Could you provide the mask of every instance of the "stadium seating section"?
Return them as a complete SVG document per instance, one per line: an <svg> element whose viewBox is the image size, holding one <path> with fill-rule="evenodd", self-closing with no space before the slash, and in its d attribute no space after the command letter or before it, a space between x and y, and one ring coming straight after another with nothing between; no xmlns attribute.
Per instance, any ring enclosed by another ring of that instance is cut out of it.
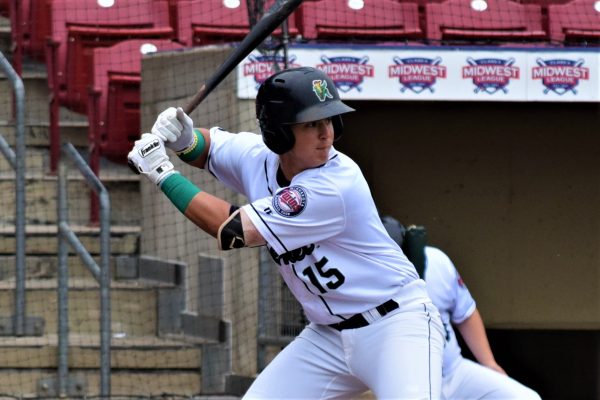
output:
<svg viewBox="0 0 600 400"><path fill-rule="evenodd" d="M600 39L600 12L595 9L597 0L574 0L564 4L552 4L548 5L548 20L550 39L557 42L565 42L570 43L593 42L598 43Z"/></svg>
<svg viewBox="0 0 600 400"><path fill-rule="evenodd" d="M116 1L109 7L97 0L0 0L0 15L10 19L14 46L13 61L19 73L23 55L46 64L48 72L48 84L52 94L50 105L50 123L52 150L51 168L56 169L59 139L58 116L60 106L88 115L90 123L89 134L90 145L94 153L122 162L139 126L140 45L153 42L159 51L192 46L241 41L261 14L247 8L264 3L240 0L238 7L232 8L222 0L138 0ZM305 0L303 5L289 18L287 26L290 39L311 43L321 42L446 44L455 42L477 44L482 42L502 44L529 41L557 45L572 44L597 44L600 37L600 14L594 8L594 0L364 0L358 10L350 7L348 0ZM265 0L265 7L271 6L275 0ZM279 28L273 35L277 38L283 32Z"/></svg>
<svg viewBox="0 0 600 400"><path fill-rule="evenodd" d="M362 40L395 41L411 38L421 38L423 33L420 27L418 4L410 2L401 2L394 0L381 0L365 1L363 9L357 10L349 8L347 0L322 0L307 2L300 7L298 14L298 26L303 38L310 40Z"/></svg>
<svg viewBox="0 0 600 400"><path fill-rule="evenodd" d="M102 7L97 0L47 0L44 13L48 22L48 32L44 35L46 39L46 48L45 59L48 71L48 84L53 94L50 104L50 127L51 143L55 144L51 150L52 156L51 164L54 168L57 164L59 136L58 122L60 106L65 106L73 111L85 113L87 109L87 88L91 80L90 72L91 68L90 61L93 49L97 47L106 47L124 40L134 38L152 39L157 38L174 38L174 33L169 24L167 2L154 0L129 0L125 2L115 2L112 7Z"/></svg>
<svg viewBox="0 0 600 400"><path fill-rule="evenodd" d="M470 1L460 0L448 0L444 2L427 4L425 8L426 32L428 39L433 41L450 40L542 40L548 37L542 26L542 11L540 5L532 4L523 5L510 0L489 0L480 2L485 9L479 9L473 8Z"/></svg>
<svg viewBox="0 0 600 400"><path fill-rule="evenodd" d="M173 20L177 21L178 40L186 46L196 46L210 44L241 41L249 31L251 25L246 1L241 1L238 8L229 8L225 6L223 0L181 0L176 2ZM289 33L292 37L298 34L294 16L289 21ZM274 0L265 2L267 7L274 3ZM276 30L273 35L279 35L281 30Z"/></svg>

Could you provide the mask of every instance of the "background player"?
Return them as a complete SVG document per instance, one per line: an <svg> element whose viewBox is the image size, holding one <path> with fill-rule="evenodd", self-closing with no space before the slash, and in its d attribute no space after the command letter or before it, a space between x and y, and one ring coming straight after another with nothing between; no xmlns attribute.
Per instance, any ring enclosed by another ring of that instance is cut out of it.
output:
<svg viewBox="0 0 600 400"><path fill-rule="evenodd" d="M246 398L311 399L348 398L369 389L380 399L431 399L440 397L443 331L439 314L428 297L425 283L383 227L366 181L356 163L333 147L334 139L341 137L343 126L340 114L355 111L342 102L332 80L320 70L304 67L279 72L265 81L258 90L256 112L262 136L247 132L232 134L220 128L194 130L191 118L180 109L170 108L160 114L150 134L144 134L129 154L130 163L157 185L182 213L202 229L217 238L219 247L224 250L266 244L289 288L302 305L310 323L264 370L249 389ZM182 160L194 166L207 169L226 186L246 196L251 203L238 208L201 190L175 170L165 151L165 145L176 152Z"/></svg>
<svg viewBox="0 0 600 400"><path fill-rule="evenodd" d="M445 399L490 399L539 400L540 396L534 391L509 377L496 361L490 346L483 322L474 300L451 260L443 251L426 245L422 250L425 254L424 276L430 297L440 311L446 334L446 341L443 360L443 376L442 393ZM386 216L382 218L388 234L402 247L405 243L406 230L394 217ZM455 325L467 345L479 364L463 357L452 325Z"/></svg>

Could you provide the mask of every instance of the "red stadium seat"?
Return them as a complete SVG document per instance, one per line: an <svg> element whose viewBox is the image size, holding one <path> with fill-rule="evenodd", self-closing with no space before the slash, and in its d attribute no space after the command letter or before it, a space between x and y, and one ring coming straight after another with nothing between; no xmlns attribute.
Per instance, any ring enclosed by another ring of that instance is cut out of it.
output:
<svg viewBox="0 0 600 400"><path fill-rule="evenodd" d="M91 60L93 68L90 88L88 112L88 140L90 151L89 163L93 172L98 176L100 171L100 155L114 162L126 163L126 155L132 147L134 142L140 135L140 103L141 61L144 55L153 52L180 49L184 46L172 41L162 39L154 40L134 39L121 42L113 46L94 49ZM91 192L90 221L97 222L99 215L99 209L97 196Z"/></svg>
<svg viewBox="0 0 600 400"><path fill-rule="evenodd" d="M31 55L36 59L44 61L46 54L46 47L48 39L51 33L51 27L52 21L51 8L52 0L26 0L29 4L29 11L24 10L22 14L29 24L24 37L24 52ZM30 22L35 20L35 24Z"/></svg>
<svg viewBox="0 0 600 400"><path fill-rule="evenodd" d="M11 39L14 47L13 52L13 65L17 73L21 74L22 70L23 56L27 50L26 48L28 44L30 28L29 14L30 6L30 0L4 0L4 3L8 4L8 16L10 20L11 28Z"/></svg>
<svg viewBox="0 0 600 400"><path fill-rule="evenodd" d="M178 37L179 41L187 46L195 46L218 43L237 42L242 41L250 29L250 25L247 4L245 0L240 0L239 7L229 8L225 6L223 0L178 0L176 5L177 9ZM288 28L290 36L294 36L298 34L294 18L288 18ZM274 3L274 0L267 0L265 4L265 10ZM277 29L273 35L279 35L281 31Z"/></svg>
<svg viewBox="0 0 600 400"><path fill-rule="evenodd" d="M522 40L541 40L546 39L547 35L542 26L542 14L540 5L531 4L525 5L508 0L482 0L475 2L460 0L448 0L442 3L432 3L426 5L425 14L427 39L436 41L443 40L507 40L511 41ZM472 8L472 4L481 6L485 9L477 10Z"/></svg>
<svg viewBox="0 0 600 400"><path fill-rule="evenodd" d="M97 165L97 157L102 154L107 158L117 162L126 163L126 155L140 135L140 99L141 61L144 54L160 51L183 49L182 45L169 40L153 40L135 39L121 42L113 46L94 49L92 56L93 75L90 90L88 113L89 129L89 142Z"/></svg>
<svg viewBox="0 0 600 400"><path fill-rule="evenodd" d="M554 4L548 6L548 19L550 38L552 41L565 42L593 42L598 43L600 40L600 12L596 11L595 6L596 0L574 0L564 4Z"/></svg>
<svg viewBox="0 0 600 400"><path fill-rule="evenodd" d="M13 0L0 0L0 16L7 18L9 17L10 3Z"/></svg>
<svg viewBox="0 0 600 400"><path fill-rule="evenodd" d="M168 5L166 0L138 0L116 1L110 7L101 5L108 3L95 0L36 0L47 4L46 14L49 19L46 50L46 63L48 70L48 84L53 93L50 109L51 153L51 170L55 171L57 165L59 136L58 127L59 106L63 105L77 112L87 112L87 86L91 82L90 67L91 52L93 48L108 46L127 39L136 37L151 38L173 37L174 33L169 24Z"/></svg>
<svg viewBox="0 0 600 400"><path fill-rule="evenodd" d="M297 21L300 32L305 39L312 40L341 40L348 41L354 39L362 40L395 41L413 38L421 38L423 33L420 27L418 5L411 2L401 2L394 0L377 0L365 1L362 9L356 10L349 7L347 0L322 0L305 2L298 11Z"/></svg>
<svg viewBox="0 0 600 400"><path fill-rule="evenodd" d="M72 26L68 28L67 56L65 65L66 85L66 92L65 103L72 109L83 113L87 112L87 88L91 78L90 72L91 66L91 55L94 48L109 46L116 43L133 38L160 39L167 39L172 38L173 34L172 28L168 27L134 28L105 28Z"/></svg>

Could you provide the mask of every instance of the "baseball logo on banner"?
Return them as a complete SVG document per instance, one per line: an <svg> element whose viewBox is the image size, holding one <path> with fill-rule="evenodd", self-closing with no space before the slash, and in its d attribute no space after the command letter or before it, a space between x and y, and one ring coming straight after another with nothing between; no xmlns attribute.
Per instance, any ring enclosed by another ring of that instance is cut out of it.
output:
<svg viewBox="0 0 600 400"><path fill-rule="evenodd" d="M369 56L357 57L346 56L328 57L323 55L321 58L322 64L316 65L316 68L321 70L331 77L337 87L341 92L346 93L355 88L358 92L362 91L361 85L366 77L374 77L375 66L368 64Z"/></svg>
<svg viewBox="0 0 600 400"><path fill-rule="evenodd" d="M433 86L437 81L437 79L445 79L447 74L445 65L441 65L442 60L441 57L431 58L417 57L403 58L396 56L392 58L395 64L388 66L388 76L391 78L398 78L402 86L400 90L403 94L407 89L417 94L427 90L432 93L434 92Z"/></svg>
<svg viewBox="0 0 600 400"><path fill-rule="evenodd" d="M576 95L578 91L574 88L579 85L580 80L589 80L589 68L583 67L584 59L571 60L567 59L554 59L544 60L541 58L536 58L537 67L532 68L532 80L540 80L545 87L542 93L547 94L553 92L561 96L568 92L570 92Z"/></svg>
<svg viewBox="0 0 600 400"><path fill-rule="evenodd" d="M467 61L468 65L462 67L462 79L471 79L476 88L473 90L476 94L482 92L493 94L499 91L504 93L508 93L508 85L512 79L520 79L520 71L519 67L513 65L516 61L512 57L508 59L489 58L475 59L468 56Z"/></svg>
<svg viewBox="0 0 600 400"><path fill-rule="evenodd" d="M278 70L284 69L285 63L283 56L277 55L254 55L252 54L247 57L248 62L244 63L242 67L244 76L252 76L257 88L270 76ZM288 68L300 67L300 65L295 63L296 59L295 55L289 55L288 60ZM277 63L278 69L274 68Z"/></svg>

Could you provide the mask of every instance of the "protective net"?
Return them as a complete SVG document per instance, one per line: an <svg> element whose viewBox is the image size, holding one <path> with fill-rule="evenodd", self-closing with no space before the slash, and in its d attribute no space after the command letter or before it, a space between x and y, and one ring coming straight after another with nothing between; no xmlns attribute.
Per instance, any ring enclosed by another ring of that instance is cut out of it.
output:
<svg viewBox="0 0 600 400"><path fill-rule="evenodd" d="M72 397L183 397L242 394L250 382L307 323L300 307L282 281L268 251L259 248L220 252L214 239L184 218L153 184L128 169L125 157L140 133L149 131L157 115L169 106L185 106L273 4L274 0L0 0L0 41L2 56L0 123L0 303L0 396L17 398ZM425 1L373 0L307 0L191 113L196 126L258 132L253 102L258 85L277 70L301 63L287 52L294 46L407 46L428 47L457 45L530 46L559 49L567 45L586 47L596 45L600 36L599 8L592 0L554 1L469 0ZM205 191L239 206L247 200L221 185L209 173L190 167L172 156L175 167ZM341 80L343 89L359 88L373 62L361 57L319 58L319 64L353 65L364 70Z"/></svg>

